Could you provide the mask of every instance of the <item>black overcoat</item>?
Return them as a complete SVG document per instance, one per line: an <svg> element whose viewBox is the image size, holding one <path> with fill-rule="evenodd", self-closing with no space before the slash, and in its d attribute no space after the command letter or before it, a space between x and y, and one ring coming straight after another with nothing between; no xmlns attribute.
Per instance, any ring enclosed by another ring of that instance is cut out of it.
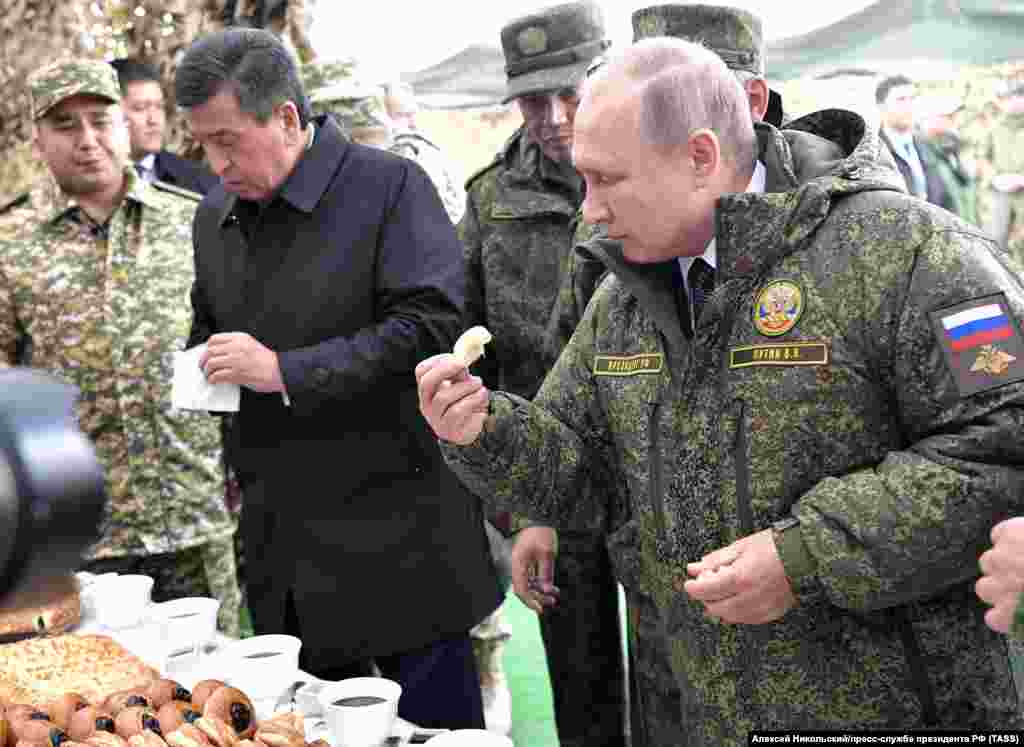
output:
<svg viewBox="0 0 1024 747"><path fill-rule="evenodd" d="M346 141L334 121L319 118L316 139L273 200L263 208L226 194L219 185L206 197L195 216L194 237L197 275L193 292L194 326L190 346L217 332L246 331L277 353L290 404L279 394L260 394L243 387L235 445L230 458L245 486L241 531L245 544L249 602L259 632L283 629L287 591L294 595L305 648L316 653L318 667L342 666L354 658L408 651L448 635L464 633L499 606L500 593L483 528L481 506L445 466L432 433L419 412L413 369L420 360L451 348L460 330L464 290L462 249L427 174L413 161Z"/></svg>

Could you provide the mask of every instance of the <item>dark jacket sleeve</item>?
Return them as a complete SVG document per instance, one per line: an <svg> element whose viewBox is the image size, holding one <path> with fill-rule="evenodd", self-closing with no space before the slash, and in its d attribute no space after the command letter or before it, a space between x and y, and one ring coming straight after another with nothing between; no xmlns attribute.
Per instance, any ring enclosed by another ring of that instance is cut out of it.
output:
<svg viewBox="0 0 1024 747"><path fill-rule="evenodd" d="M428 357L451 349L460 330L464 301L464 275L462 251L456 233L428 176L419 165L404 159L395 162L381 178L392 178L377 243L375 262L375 323L350 336L331 338L313 346L278 352L279 364L292 407L299 412L313 412L325 401L355 400L371 392L384 378L412 377L416 364Z"/></svg>
<svg viewBox="0 0 1024 747"><path fill-rule="evenodd" d="M190 349L196 345L203 343L216 332L211 309L201 283L203 273L198 270L201 266L199 251L199 243L197 239L201 234L200 220L203 208L201 205L193 220L193 247L194 265L196 272L190 295L190 300L192 308L192 322L190 331L186 344L186 349Z"/></svg>

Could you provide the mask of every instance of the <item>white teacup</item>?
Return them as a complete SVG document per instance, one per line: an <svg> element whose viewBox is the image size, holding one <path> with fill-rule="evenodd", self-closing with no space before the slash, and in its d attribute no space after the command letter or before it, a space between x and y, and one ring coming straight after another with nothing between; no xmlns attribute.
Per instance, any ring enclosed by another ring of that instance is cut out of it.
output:
<svg viewBox="0 0 1024 747"><path fill-rule="evenodd" d="M233 642L225 647L217 658L217 665L227 682L246 693L252 702L259 720L272 715L277 699L300 678L298 662L301 640L293 636L274 634L257 636Z"/></svg>
<svg viewBox="0 0 1024 747"><path fill-rule="evenodd" d="M476 729L458 729L435 736L427 740L426 744L436 747L515 747L511 738L488 731Z"/></svg>
<svg viewBox="0 0 1024 747"><path fill-rule="evenodd" d="M86 588L90 607L95 613L97 622L109 629L123 629L141 624L145 618L150 604L154 578L140 574L124 574L126 575L102 576Z"/></svg>
<svg viewBox="0 0 1024 747"><path fill-rule="evenodd" d="M215 635L220 601L209 597L187 597L152 605L150 615L159 628L159 632L164 648L164 655L168 662L184 654L191 654L196 662L200 659L203 644L212 639Z"/></svg>
<svg viewBox="0 0 1024 747"><path fill-rule="evenodd" d="M397 716L397 708L402 689L398 683L382 677L358 677L324 684L318 697L331 735L333 747L379 747L392 733Z"/></svg>

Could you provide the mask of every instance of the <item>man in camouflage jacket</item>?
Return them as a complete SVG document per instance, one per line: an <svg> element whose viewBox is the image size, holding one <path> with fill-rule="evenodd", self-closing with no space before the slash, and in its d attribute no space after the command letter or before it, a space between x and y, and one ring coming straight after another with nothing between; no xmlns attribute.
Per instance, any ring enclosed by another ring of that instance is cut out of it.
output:
<svg viewBox="0 0 1024 747"><path fill-rule="evenodd" d="M981 209L986 227L1018 261L1024 263L1024 78L1008 80L998 98L1002 113L988 134L981 160L983 183L986 188L981 196Z"/></svg>
<svg viewBox="0 0 1024 747"><path fill-rule="evenodd" d="M29 83L41 151L61 189L49 199L38 224L0 246L0 365L29 365L53 372L80 389L77 412L82 429L90 437L105 468L108 500L101 538L93 548L87 570L136 570L156 575L153 600L210 592L221 600L221 628L238 633L239 594L231 543L234 526L223 502L224 483L217 422L206 413L174 411L170 404L173 355L184 347L191 325L189 295L194 275L191 253L191 224L199 196L165 185L150 186L137 177L127 160L127 136L117 103L121 98L114 69L100 61L64 61L38 70Z"/></svg>
<svg viewBox="0 0 1024 747"><path fill-rule="evenodd" d="M600 10L592 2L575 2L555 6L508 21L500 33L508 73L507 100L515 100L525 120L492 162L467 181L466 211L458 227L467 265L466 326L485 325L494 335L493 348L481 363L482 376L491 384L526 398L533 397L556 357L543 350L547 324L571 251L576 212L583 199L583 181L570 162L572 122L578 100L576 89L591 62L608 47ZM597 743L613 747L624 740L625 701L617 588L600 535L584 532L556 532L513 516L512 578L517 595L540 615L559 739L564 747ZM527 583L525 564L517 559L528 558L537 575L536 584Z"/></svg>
<svg viewBox="0 0 1024 747"><path fill-rule="evenodd" d="M665 130L691 134L661 165L639 159L658 152L636 125L642 83L623 72L636 56L669 46L687 73L695 66L723 81L728 72L697 46L671 40L647 40L587 85L577 122L574 158L588 182L587 219L611 221L602 252L612 270L533 403L485 388L451 357L438 356L417 366L422 411L443 441L449 462L470 488L501 506L562 527L600 528L607 532L621 582L655 600L637 626L644 730L656 746L745 745L751 729L1020 728L1023 722L1003 639L984 625L984 607L970 588L992 524L1021 510L1024 412L1024 288L1005 256L988 237L946 212L906 196L891 169L879 167L878 138L856 114L833 110L803 118L791 131L756 125L756 170L735 160L722 178L707 158L714 130L699 123ZM619 222L620 210L635 198L679 225L683 255L697 257L709 235L716 250L716 281L692 332L675 288L672 242L654 243L663 227ZM595 460L611 456L627 510L621 514L579 495ZM643 187L678 170L690 192ZM655 175L632 170L614 157L615 149L649 164ZM740 104L733 101L730 128L738 127ZM645 247L657 245L666 261L656 261ZM674 686L680 694L674 702L662 696ZM750 179L748 188L721 189Z"/></svg>

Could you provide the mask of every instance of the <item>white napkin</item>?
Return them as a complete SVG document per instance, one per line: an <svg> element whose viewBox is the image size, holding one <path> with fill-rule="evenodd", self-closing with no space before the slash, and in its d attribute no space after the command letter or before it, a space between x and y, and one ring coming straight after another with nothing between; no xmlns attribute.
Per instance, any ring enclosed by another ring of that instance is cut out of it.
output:
<svg viewBox="0 0 1024 747"><path fill-rule="evenodd" d="M240 400L240 385L227 383L215 384L208 383L202 370L199 365L199 360L207 345L203 343L183 352L175 352L174 357L174 366L172 382L172 406L179 409L234 412L239 410Z"/></svg>

